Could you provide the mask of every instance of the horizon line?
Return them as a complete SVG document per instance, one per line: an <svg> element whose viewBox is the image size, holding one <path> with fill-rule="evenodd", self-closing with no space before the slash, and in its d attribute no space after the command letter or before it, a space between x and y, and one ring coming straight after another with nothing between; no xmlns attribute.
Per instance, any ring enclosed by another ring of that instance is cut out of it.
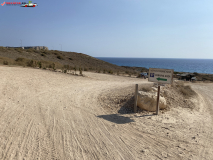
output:
<svg viewBox="0 0 213 160"><path fill-rule="evenodd" d="M154 59L202 59L213 60L213 58L160 58L146 57L94 57L97 58L145 58L149 59L147 58Z"/></svg>

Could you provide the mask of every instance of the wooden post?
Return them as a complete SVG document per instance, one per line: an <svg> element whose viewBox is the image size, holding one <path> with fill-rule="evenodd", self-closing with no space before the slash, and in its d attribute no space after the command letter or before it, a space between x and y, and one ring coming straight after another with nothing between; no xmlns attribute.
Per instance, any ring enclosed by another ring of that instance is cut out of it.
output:
<svg viewBox="0 0 213 160"><path fill-rule="evenodd" d="M136 84L135 87L135 96L134 109L134 113L138 112L137 111L137 106L138 92L138 84Z"/></svg>
<svg viewBox="0 0 213 160"><path fill-rule="evenodd" d="M159 111L159 101L160 95L159 97L160 93L160 85L158 83L158 87L157 100L156 111L156 115L158 115Z"/></svg>

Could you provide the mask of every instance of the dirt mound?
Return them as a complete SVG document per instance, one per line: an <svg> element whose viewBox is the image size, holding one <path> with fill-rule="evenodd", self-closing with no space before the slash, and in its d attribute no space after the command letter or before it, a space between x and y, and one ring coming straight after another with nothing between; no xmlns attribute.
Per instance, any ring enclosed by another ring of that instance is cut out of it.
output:
<svg viewBox="0 0 213 160"><path fill-rule="evenodd" d="M198 109L197 100L197 93L193 90L192 90L190 85L188 84L184 84L184 82L182 81L176 81L171 85L166 85L163 87L161 87L161 91L164 96L166 99L168 105L168 109L171 108L175 108L179 107L186 108L194 109Z"/></svg>

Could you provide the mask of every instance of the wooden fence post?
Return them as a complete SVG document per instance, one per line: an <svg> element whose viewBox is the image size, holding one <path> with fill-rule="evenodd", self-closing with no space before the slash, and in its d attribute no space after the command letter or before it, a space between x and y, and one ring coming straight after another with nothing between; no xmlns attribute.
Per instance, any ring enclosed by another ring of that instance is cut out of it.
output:
<svg viewBox="0 0 213 160"><path fill-rule="evenodd" d="M158 83L158 89L157 98L156 111L156 115L158 115L159 111L159 99L160 95L159 97L160 93L160 85Z"/></svg>
<svg viewBox="0 0 213 160"><path fill-rule="evenodd" d="M134 113L138 112L137 111L137 106L138 92L138 84L136 84L135 87L135 95L134 108Z"/></svg>

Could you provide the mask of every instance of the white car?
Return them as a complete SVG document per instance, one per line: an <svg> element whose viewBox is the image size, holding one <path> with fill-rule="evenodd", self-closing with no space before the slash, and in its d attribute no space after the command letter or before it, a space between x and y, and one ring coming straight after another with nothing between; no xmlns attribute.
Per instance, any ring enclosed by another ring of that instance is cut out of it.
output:
<svg viewBox="0 0 213 160"><path fill-rule="evenodd" d="M33 7L38 6L37 3L30 3L26 4L24 4L20 7Z"/></svg>

